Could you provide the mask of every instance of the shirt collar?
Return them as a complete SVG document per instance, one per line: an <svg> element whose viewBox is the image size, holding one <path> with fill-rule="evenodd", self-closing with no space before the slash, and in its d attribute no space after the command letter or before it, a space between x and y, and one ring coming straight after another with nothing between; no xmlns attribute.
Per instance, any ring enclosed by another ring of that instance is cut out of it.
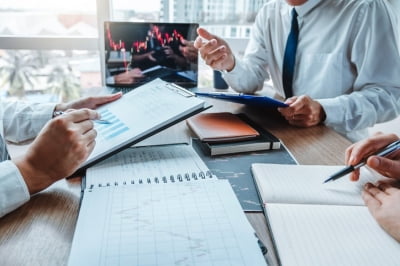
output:
<svg viewBox="0 0 400 266"><path fill-rule="evenodd" d="M296 11L297 12L299 17L303 17L304 16L308 13L317 5L324 0L308 0L308 1L303 4L304 5L297 6L295 7Z"/></svg>

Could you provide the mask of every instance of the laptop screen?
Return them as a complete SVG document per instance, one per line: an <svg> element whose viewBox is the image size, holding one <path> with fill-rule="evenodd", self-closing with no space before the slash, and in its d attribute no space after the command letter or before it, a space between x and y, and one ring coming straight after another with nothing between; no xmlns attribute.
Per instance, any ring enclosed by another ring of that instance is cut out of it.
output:
<svg viewBox="0 0 400 266"><path fill-rule="evenodd" d="M197 87L198 65L198 57L197 51L193 46L193 42L197 35L196 30L199 24L191 23L166 23L122 22L108 21L104 23L105 35L105 67L106 83L108 86L121 87L136 87L156 78L160 78L166 81L175 83L186 88Z"/></svg>

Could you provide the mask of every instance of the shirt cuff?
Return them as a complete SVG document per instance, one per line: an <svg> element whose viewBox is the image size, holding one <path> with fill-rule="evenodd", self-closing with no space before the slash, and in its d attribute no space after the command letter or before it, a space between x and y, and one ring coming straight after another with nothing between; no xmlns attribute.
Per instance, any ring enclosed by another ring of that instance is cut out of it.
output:
<svg viewBox="0 0 400 266"><path fill-rule="evenodd" d="M28 201L30 198L29 190L19 170L13 162L8 160L0 163L0 217L1 217L17 208Z"/></svg>
<svg viewBox="0 0 400 266"><path fill-rule="evenodd" d="M50 104L38 104L34 106L31 118L32 118L32 121L36 121L31 125L36 133L40 132L40 131L48 121L52 119L54 110L55 110L56 104L52 103L48 103Z"/></svg>
<svg viewBox="0 0 400 266"><path fill-rule="evenodd" d="M325 121L324 122L327 126L331 126L336 125L343 123L344 119L343 120L344 114L344 110L341 105L340 103L340 99L338 98L330 98L326 99L321 99L315 100L320 103L324 110L326 117Z"/></svg>
<svg viewBox="0 0 400 266"><path fill-rule="evenodd" d="M241 69L239 60L235 57L235 64L234 68L230 71L222 71L224 78L225 76L229 78L230 77L238 77L242 76L243 73Z"/></svg>

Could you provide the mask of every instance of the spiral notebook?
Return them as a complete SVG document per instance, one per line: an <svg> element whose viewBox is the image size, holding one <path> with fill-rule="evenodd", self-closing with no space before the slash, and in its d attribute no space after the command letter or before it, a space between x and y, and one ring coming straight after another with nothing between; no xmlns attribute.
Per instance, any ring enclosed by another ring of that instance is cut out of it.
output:
<svg viewBox="0 0 400 266"><path fill-rule="evenodd" d="M167 145L162 146L130 148L89 169L86 178L86 183L69 259L69 265L198 265L262 265L266 264L253 229L246 218L228 180L219 180L211 174L201 159L190 145Z"/></svg>
<svg viewBox="0 0 400 266"><path fill-rule="evenodd" d="M136 147L132 147L114 155L102 162L92 167L87 169L86 175L83 184L85 188L93 189L98 187L141 184L189 182L194 181L202 181L210 179L217 179L209 170L205 164L190 145L184 144L178 144L176 145L168 145Z"/></svg>

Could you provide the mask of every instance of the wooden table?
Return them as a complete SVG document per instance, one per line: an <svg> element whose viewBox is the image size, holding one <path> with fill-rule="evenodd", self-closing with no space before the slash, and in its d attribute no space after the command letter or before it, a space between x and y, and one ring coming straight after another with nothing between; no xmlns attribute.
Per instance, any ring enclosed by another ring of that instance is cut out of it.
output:
<svg viewBox="0 0 400 266"><path fill-rule="evenodd" d="M77 218L81 193L80 186L80 178L58 181L44 191L32 197L30 201L18 209L0 219L0 265L63 265L67 264ZM235 113L243 112L277 136L300 164L313 164L332 165L344 163L344 152L350 142L332 130L322 125L310 128L298 128L290 126L276 113L270 110L257 110L230 103L214 100L210 100L214 106L209 112L230 111ZM269 250L266 258L270 265L278 265L272 249L270 238L267 230L265 216L261 213L245 213L248 219L256 231L261 240L265 243ZM14 147L10 148L11 155ZM21 150L17 146L14 150ZM185 125L180 122L180 126Z"/></svg>

